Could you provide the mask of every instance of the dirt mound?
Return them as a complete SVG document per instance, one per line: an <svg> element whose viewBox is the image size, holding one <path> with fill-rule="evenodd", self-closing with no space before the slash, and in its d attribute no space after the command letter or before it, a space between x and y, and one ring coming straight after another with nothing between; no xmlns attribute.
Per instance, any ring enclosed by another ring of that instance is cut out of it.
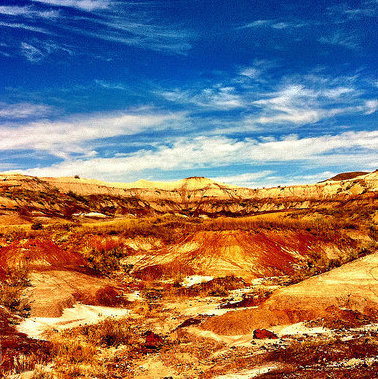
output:
<svg viewBox="0 0 378 379"><path fill-rule="evenodd" d="M83 267L87 264L80 254L72 251L64 250L48 238L36 238L32 239L24 240L14 242L7 246L0 248L0 267L6 268L27 267L30 269L71 268L77 269L81 266Z"/></svg>
<svg viewBox="0 0 378 379"><path fill-rule="evenodd" d="M329 179L326 180L330 181L337 181L353 179L359 176L370 174L367 172L358 171L356 172L349 172L341 173Z"/></svg>
<svg viewBox="0 0 378 379"><path fill-rule="evenodd" d="M351 249L346 244L343 248L341 241L325 242L323 238L315 236L306 230L300 231L282 231L274 230L254 231L228 230L226 231L201 231L188 236L182 241L178 243L151 253L142 260L135 262L133 274L142 279L157 279L163 276L174 277L186 275L204 275L216 277L222 277L228 275L234 275L249 280L257 277L274 276L293 273L295 264L301 263L305 257L311 254L315 251L336 256L341 256L344 250Z"/></svg>
<svg viewBox="0 0 378 379"><path fill-rule="evenodd" d="M116 302L118 306L121 300L117 297L120 294L112 288L112 284L110 280L97 278L78 272L63 270L47 270L49 271L33 272L29 275L32 286L29 291L29 298L31 306L31 315L38 317L58 317L62 315L64 308L72 307L77 301L93 305L103 305L103 301L109 303ZM99 299L100 294L104 295Z"/></svg>
<svg viewBox="0 0 378 379"><path fill-rule="evenodd" d="M366 315L374 315L378 306L378 252L347 264L323 274L306 280L302 282L280 290L273 294L260 308L248 310L230 312L224 315L211 318L201 325L204 329L208 329L220 334L230 335L239 334L246 334L257 328L267 328L274 325L288 324L330 316L335 313L335 309L344 308L359 312Z"/></svg>

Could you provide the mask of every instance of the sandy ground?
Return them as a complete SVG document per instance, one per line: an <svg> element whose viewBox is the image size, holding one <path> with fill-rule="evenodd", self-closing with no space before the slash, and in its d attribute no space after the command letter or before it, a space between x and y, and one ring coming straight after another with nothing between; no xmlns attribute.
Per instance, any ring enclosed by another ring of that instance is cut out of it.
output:
<svg viewBox="0 0 378 379"><path fill-rule="evenodd" d="M46 331L54 329L62 330L90 324L94 324L108 317L124 317L128 315L130 311L126 309L106 307L86 305L82 304L76 304L71 308L64 309L63 314L59 317L33 317L26 319L17 327L18 331L27 334L29 337L41 339Z"/></svg>
<svg viewBox="0 0 378 379"><path fill-rule="evenodd" d="M97 278L77 272L64 270L48 270L50 271L34 272L30 274L31 285L30 292L31 315L37 317L59 317L62 313L64 308L70 307L76 302L75 298L75 294L82 294L89 298L95 296L96 291L112 283L108 280Z"/></svg>
<svg viewBox="0 0 378 379"><path fill-rule="evenodd" d="M213 279L215 277L211 276L205 276L197 275L193 275L191 276L185 277L182 282L181 285L185 287L188 287L205 282L207 282Z"/></svg>
<svg viewBox="0 0 378 379"><path fill-rule="evenodd" d="M227 374L214 377L217 379L247 379L257 377L261 375L269 372L279 367L277 366L279 365L266 365L264 366L256 367L255 369L249 370L243 370L236 374Z"/></svg>

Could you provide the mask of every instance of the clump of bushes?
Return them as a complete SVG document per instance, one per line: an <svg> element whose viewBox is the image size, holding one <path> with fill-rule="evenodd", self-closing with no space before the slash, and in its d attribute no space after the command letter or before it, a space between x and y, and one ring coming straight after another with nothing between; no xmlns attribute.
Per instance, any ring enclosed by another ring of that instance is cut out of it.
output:
<svg viewBox="0 0 378 379"><path fill-rule="evenodd" d="M0 304L4 306L13 312L15 312L22 316L27 316L30 310L30 307L24 293L25 288L29 286L30 284L28 277L28 271L27 267L22 267L18 268L14 268L5 270L5 279L0 282Z"/></svg>
<svg viewBox="0 0 378 379"><path fill-rule="evenodd" d="M115 346L116 347L120 345L132 345L138 342L139 338L133 330L133 329L126 319L123 320L108 318L95 325L84 326L80 331L81 334L86 337L86 340L95 345Z"/></svg>
<svg viewBox="0 0 378 379"><path fill-rule="evenodd" d="M87 245L81 252L81 253L88 263L88 267L97 273L103 275L107 276L121 269L120 259L125 256L123 246L106 239L102 241L95 240L87 244Z"/></svg>
<svg viewBox="0 0 378 379"><path fill-rule="evenodd" d="M177 290L177 294L183 296L218 296L223 297L228 295L229 291L246 287L247 283L241 278L237 277L233 275L223 277L215 278L207 282L200 283L186 288L182 287Z"/></svg>
<svg viewBox="0 0 378 379"><path fill-rule="evenodd" d="M43 228L43 226L41 222L35 222L37 223L33 223L31 226L31 229L34 230L42 230Z"/></svg>

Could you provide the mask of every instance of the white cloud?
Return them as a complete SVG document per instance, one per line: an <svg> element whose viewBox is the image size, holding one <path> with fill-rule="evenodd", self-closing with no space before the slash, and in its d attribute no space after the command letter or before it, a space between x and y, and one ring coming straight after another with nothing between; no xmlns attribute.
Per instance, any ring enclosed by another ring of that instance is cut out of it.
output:
<svg viewBox="0 0 378 379"><path fill-rule="evenodd" d="M116 42L120 44L159 51L164 51L168 53L183 55L192 47L189 41L194 35L187 30L183 30L179 25L167 24L163 25L154 11L147 10L146 3L140 2L97 0L33 0L35 6L4 6L0 7L0 14L5 14L9 16L22 17L23 23L0 22L0 26L15 28L20 28L31 31L52 34L44 29L27 24L37 17L44 19L44 27L51 27L51 18L59 18L59 28L61 32L55 43L59 44L65 34L80 37L86 36L99 40ZM69 14L63 10L56 9L59 7L67 7L88 12L80 14ZM78 40L76 44L72 43L75 49L83 53L83 44ZM85 50L91 51L89 45Z"/></svg>
<svg viewBox="0 0 378 379"><path fill-rule="evenodd" d="M55 18L59 16L59 11L55 10L41 11L34 9L28 6L0 6L0 14L2 14L10 16L21 16L25 17L30 18L38 17L52 19L50 18Z"/></svg>
<svg viewBox="0 0 378 379"><path fill-rule="evenodd" d="M22 41L21 46L21 53L26 57L28 61L33 62L33 63L41 61L45 56L44 52L36 47L28 43Z"/></svg>
<svg viewBox="0 0 378 379"><path fill-rule="evenodd" d="M288 124L301 125L315 123L322 119L332 117L336 115L344 113L363 112L368 112L373 109L374 103L362 103L357 99L360 92L352 87L339 86L335 87L330 87L324 86L318 89L308 88L303 85L293 84L286 84L276 91L265 95L265 98L253 102L252 104L261 110L260 115L247 116L244 124L248 127L253 127L259 124Z"/></svg>
<svg viewBox="0 0 378 379"><path fill-rule="evenodd" d="M51 113L52 112L52 108L48 106L42 104L22 103L12 104L0 103L0 118L15 119L25 119L35 117L41 118Z"/></svg>
<svg viewBox="0 0 378 379"><path fill-rule="evenodd" d="M46 30L42 28L37 27L24 24L20 23L12 23L0 22L0 26L16 29L22 29L30 31L35 32L46 34L52 34Z"/></svg>
<svg viewBox="0 0 378 379"><path fill-rule="evenodd" d="M56 6L64 7L68 7L75 8L87 11L90 11L109 8L111 2L107 0L32 0L33 2Z"/></svg>
<svg viewBox="0 0 378 379"><path fill-rule="evenodd" d="M173 102L185 104L192 104L204 108L219 110L226 110L245 107L245 106L242 96L236 93L235 88L230 86L222 86L218 85L212 88L208 88L198 91L193 90L191 91L183 91L176 89L177 90L157 92L166 99Z"/></svg>
<svg viewBox="0 0 378 379"><path fill-rule="evenodd" d="M348 5L344 3L338 5L332 6L328 8L328 13L334 17L339 17L341 21L345 21L345 17L346 18L354 20L358 20L365 17L375 17L377 13L377 6L376 8L377 2L374 0L370 1L366 1L362 2L361 7L357 8L352 8Z"/></svg>
<svg viewBox="0 0 378 379"><path fill-rule="evenodd" d="M347 34L343 32L339 31L329 36L319 38L318 41L323 44L337 45L346 48L354 50L358 48L359 48L359 41L356 35L352 34Z"/></svg>
<svg viewBox="0 0 378 379"><path fill-rule="evenodd" d="M257 28L268 27L279 30L291 28L300 28L309 25L309 23L299 22L286 21L282 21L267 19L260 19L244 25L238 28L239 29Z"/></svg>
<svg viewBox="0 0 378 379"><path fill-rule="evenodd" d="M114 90L112 89L121 90L127 90L128 88L122 84L120 83L114 83L96 79L95 82L95 84L102 88L109 89Z"/></svg>
<svg viewBox="0 0 378 379"><path fill-rule="evenodd" d="M192 169L218 167L235 164L254 165L262 166L268 163L306 163L307 167L314 165L318 168L336 164L340 167L354 167L378 164L375 151L378 144L378 132L348 132L333 136L325 136L309 138L299 138L294 135L281 140L267 141L259 141L251 139L238 140L224 137L199 137L191 139L183 138L176 141L172 145L162 144L151 150L141 150L123 157L82 159L76 160L67 160L61 163L48 167L25 170L27 174L46 176L60 176L78 174L85 177L100 178L110 180L125 180L130 175L143 177L147 171L151 172Z"/></svg>
<svg viewBox="0 0 378 379"><path fill-rule="evenodd" d="M0 127L0 150L32 149L37 150L47 151L54 155L66 157L68 153L93 154L86 146L87 142L99 139L108 138L117 136L137 134L148 129L162 129L171 126L172 122L178 121L182 118L182 114L151 114L144 112L139 114L135 112L130 113L122 112L115 113L80 115L74 116L69 119L61 121L43 121L33 122L20 126L4 126Z"/></svg>
<svg viewBox="0 0 378 379"><path fill-rule="evenodd" d="M20 49L21 55L25 56L27 60L32 63L36 63L41 61L47 57L55 52L60 51L73 56L73 52L68 48L54 43L50 41L40 41L34 38L33 44L24 42L21 42Z"/></svg>
<svg viewBox="0 0 378 379"><path fill-rule="evenodd" d="M259 77L261 73L262 72L255 67L247 67L240 71L239 75L245 76L250 78L255 79Z"/></svg>
<svg viewBox="0 0 378 379"><path fill-rule="evenodd" d="M376 112L378 108L378 100L372 99L374 100L367 100L365 103L365 105L366 109L365 114L372 114Z"/></svg>

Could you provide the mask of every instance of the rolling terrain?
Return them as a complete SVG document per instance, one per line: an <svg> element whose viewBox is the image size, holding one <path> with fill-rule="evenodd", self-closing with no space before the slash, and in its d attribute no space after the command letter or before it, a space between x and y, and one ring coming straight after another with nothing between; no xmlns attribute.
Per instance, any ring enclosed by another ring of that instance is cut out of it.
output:
<svg viewBox="0 0 378 379"><path fill-rule="evenodd" d="M0 339L3 354L2 375L46 375L37 377L88 377L88 366L91 372L90 377L173 378L252 377L299 377L345 377L360 373L370 378L377 369L377 259L378 171L370 173L343 173L321 183L283 187L252 189L217 183L211 179L194 177L172 182L109 183L81 178L40 178L15 174L0 174Z"/></svg>
<svg viewBox="0 0 378 379"><path fill-rule="evenodd" d="M25 220L29 216L69 218L74 215L95 212L111 217L119 215L132 216L167 214L181 214L189 216L244 216L262 212L273 212L297 209L330 209L341 208L348 209L372 206L377 200L378 172L374 172L344 180L330 180L312 185L301 185L260 189L251 189L217 183L207 178L195 177L168 183L142 181L126 184L118 183L114 184L78 178L40 178L14 174L0 174L0 209L3 216L12 217L15 221L21 217Z"/></svg>

